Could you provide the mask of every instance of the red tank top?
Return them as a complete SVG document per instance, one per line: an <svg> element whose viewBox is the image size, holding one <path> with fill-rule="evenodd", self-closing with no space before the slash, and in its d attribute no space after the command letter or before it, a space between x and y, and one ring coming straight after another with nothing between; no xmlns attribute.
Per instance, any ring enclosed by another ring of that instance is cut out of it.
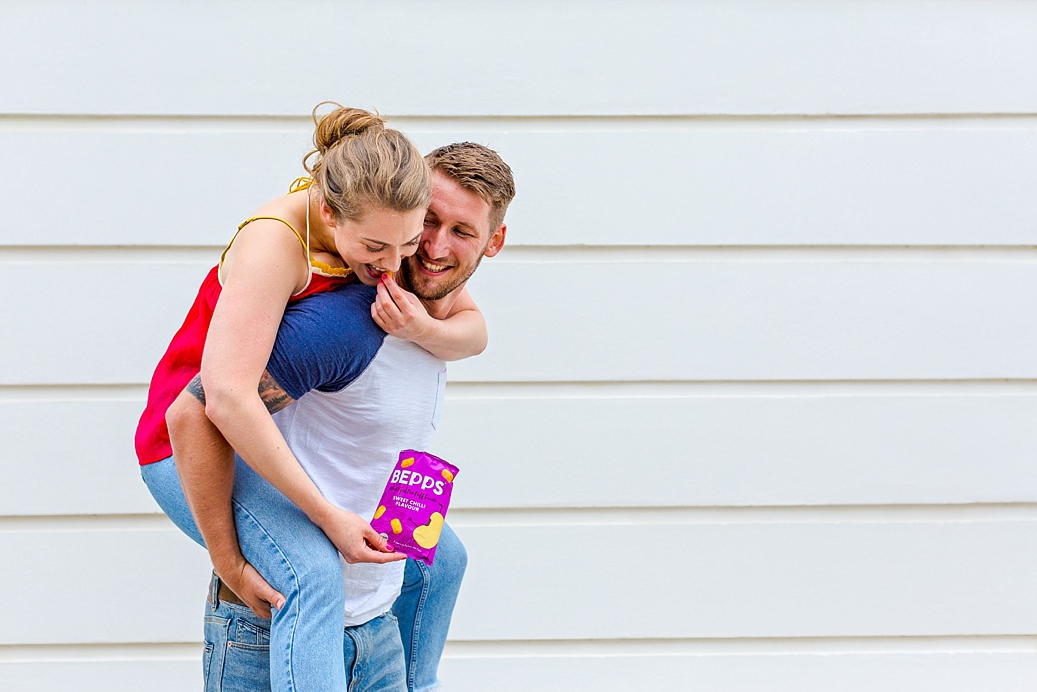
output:
<svg viewBox="0 0 1037 692"><path fill-rule="evenodd" d="M221 292L217 266L212 269L204 279L194 302L183 324L174 336L166 352L160 361L151 380L146 407L139 421L135 436L136 451L140 465L157 462L172 455L165 415L168 408L190 381L198 374L207 333L216 303ZM290 303L318 293L329 291L352 280L354 276L330 277L313 272L308 286L300 293L290 298Z"/></svg>

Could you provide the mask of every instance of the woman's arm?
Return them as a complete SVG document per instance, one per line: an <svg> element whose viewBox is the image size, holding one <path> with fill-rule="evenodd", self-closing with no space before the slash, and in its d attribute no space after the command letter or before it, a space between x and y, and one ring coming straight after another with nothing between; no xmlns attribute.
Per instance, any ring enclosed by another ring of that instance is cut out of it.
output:
<svg viewBox="0 0 1037 692"><path fill-rule="evenodd" d="M297 240L284 232L280 223L271 222L276 228L255 228L249 236L240 237L234 247L233 263L225 263L224 285L210 324L201 366L201 381L204 385L205 413L231 446L257 473L285 495L325 532L348 562L388 562L404 556L370 549L364 539L377 547L384 547L384 542L364 519L336 507L324 498L292 453L272 418L262 396L277 398L277 383L264 375L285 306L292 293L303 285L309 271ZM261 392L261 384L272 391ZM284 398L291 401L287 394L280 390ZM251 226L264 223L256 220Z"/></svg>
<svg viewBox="0 0 1037 692"><path fill-rule="evenodd" d="M418 344L438 358L447 361L454 361L480 354L487 346L488 336L485 320L466 288L462 288L456 295L451 297L449 306L441 306L437 314L431 314L424 303L413 294L402 289L390 276L379 282L377 298L372 306L372 318L386 333Z"/></svg>
<svg viewBox="0 0 1037 692"><path fill-rule="evenodd" d="M284 596L274 590L243 556L239 548L231 502L234 478L234 453L223 436L205 415L204 403L184 390L167 411L166 419L174 454L175 464L186 499L209 553L216 573L259 617L271 617L270 606L283 607ZM200 391L200 378L196 377L187 388Z"/></svg>

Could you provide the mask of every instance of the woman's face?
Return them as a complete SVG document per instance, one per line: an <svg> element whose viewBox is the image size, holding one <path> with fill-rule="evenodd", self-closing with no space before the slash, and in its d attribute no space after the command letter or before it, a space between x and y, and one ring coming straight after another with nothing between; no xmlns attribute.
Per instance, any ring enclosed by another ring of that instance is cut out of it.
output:
<svg viewBox="0 0 1037 692"><path fill-rule="evenodd" d="M343 220L327 223L333 234L337 253L348 266L353 269L360 281L368 285L376 285L384 272L396 272L400 269L402 258L415 254L421 237L426 209L420 208L405 212L401 212L380 208L371 208L360 221Z"/></svg>

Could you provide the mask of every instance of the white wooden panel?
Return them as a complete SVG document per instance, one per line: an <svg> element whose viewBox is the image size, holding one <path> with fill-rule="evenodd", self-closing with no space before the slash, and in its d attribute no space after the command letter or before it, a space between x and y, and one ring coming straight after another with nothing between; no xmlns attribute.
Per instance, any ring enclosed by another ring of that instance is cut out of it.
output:
<svg viewBox="0 0 1037 692"><path fill-rule="evenodd" d="M152 125L120 131L31 129L0 132L0 147L6 163L0 171L0 208L4 224L0 242L9 245L226 245L241 222L267 201L286 192L292 179L304 173L300 159L309 149L309 129L249 129L249 123L239 123L237 128L215 125L199 132ZM39 183L54 175L54 161L61 161L61 179L46 186Z"/></svg>
<svg viewBox="0 0 1037 692"><path fill-rule="evenodd" d="M763 392L750 396L673 396L613 397L575 394L569 397L467 398L448 400L432 449L459 466L463 474L454 496L456 507L627 507L936 503L1031 502L1037 500L1037 396L805 396Z"/></svg>
<svg viewBox="0 0 1037 692"><path fill-rule="evenodd" d="M987 522L792 523L650 525L581 525L525 526L509 525L453 526L468 548L469 566L450 632L455 639L589 639L596 638L906 636L965 634L1037 634L1037 554L1032 550L1037 521Z"/></svg>
<svg viewBox="0 0 1037 692"><path fill-rule="evenodd" d="M1025 692L1037 686L1037 655L1030 653L954 653L935 653L823 655L789 655L777 654L697 656L653 655L619 657L606 655L568 656L549 655L472 658L443 658L439 676L450 690L493 690L497 692L598 692L638 690L708 690L712 692L870 692Z"/></svg>
<svg viewBox="0 0 1037 692"><path fill-rule="evenodd" d="M715 692L756 692L762 689L778 692L872 692L877 689L892 692L1022 692L1032 690L1037 681L1037 655L1030 653L938 653L819 655L645 655L620 657L603 655L569 656L516 656L460 658L447 654L440 667L440 679L455 692L526 692L533 690L552 692L663 689L708 689ZM12 692L74 689L80 692L136 692L140 690L178 692L200 687L200 660L132 660L5 663L0 662L0 688Z"/></svg>
<svg viewBox="0 0 1037 692"><path fill-rule="evenodd" d="M608 261L557 263L487 261L472 281L472 292L487 318L492 339L484 355L449 366L454 381L708 380L767 379L1032 378L1037 372L1032 354L1037 347L1037 293L1029 285L1035 280L1033 264L1005 262L760 261L680 262L676 253L657 262L628 261L620 252Z"/></svg>
<svg viewBox="0 0 1037 692"><path fill-rule="evenodd" d="M450 365L453 381L824 379L1037 378L1037 320L1037 277L1030 262L792 261L683 261L669 255L648 261L622 254L599 261L529 262L487 261L473 280L473 292L489 321L491 344L482 356ZM0 359L15 366L0 372L0 384L141 383L149 381L153 368L182 319L207 266L195 264L94 263L64 265L6 264L0 272L0 291L19 298L0 307ZM40 277L60 271L61 280L40 284Z"/></svg>
<svg viewBox="0 0 1037 692"><path fill-rule="evenodd" d="M518 193L509 222L509 242L533 244L706 245L892 245L1037 243L1037 204L1029 193L1037 184L1037 174L1029 163L1037 156L1037 130L919 129L911 123L818 127L784 123L767 127L717 123L683 131L657 124L658 131L617 131L591 124L577 132L482 137L498 146L515 170Z"/></svg>
<svg viewBox="0 0 1037 692"><path fill-rule="evenodd" d="M201 641L202 621L211 566L206 552L171 525L169 529L10 531L0 533L0 589L12 595L5 606L4 627L0 628L0 645Z"/></svg>
<svg viewBox="0 0 1037 692"><path fill-rule="evenodd" d="M219 258L216 252L211 263L138 261L120 262L91 261L87 256L82 263L0 264L0 288L5 296L18 296L0 305L0 353L11 365L3 371L1 384L96 383L147 383L176 330L181 326L204 276Z"/></svg>
<svg viewBox="0 0 1037 692"><path fill-rule="evenodd" d="M0 662L0 688L8 692L31 692L69 690L80 692L175 692L200 689L202 685L201 660L199 655L198 660L84 661L53 661L10 663Z"/></svg>
<svg viewBox="0 0 1037 692"><path fill-rule="evenodd" d="M547 120L530 125L515 121L514 130L487 123L405 121L401 125L425 151L453 141L475 140L496 147L515 170L519 194L508 215L511 245L904 245L1037 244L1037 200L1028 192L1037 187L1037 125L963 120L898 121L848 125L837 120L818 122L604 122L584 127L562 126ZM22 128L0 132L0 148L9 164L0 170L1 245L221 245L228 241L237 225L267 199L283 193L291 179L302 172L299 160L309 148L308 121L259 125L245 119L188 128L144 122L93 129ZM62 160L61 192L37 182L48 178L55 160ZM51 210L45 220L38 210Z"/></svg>
<svg viewBox="0 0 1037 692"><path fill-rule="evenodd" d="M645 507L862 504L938 504L1036 502L1037 397L1030 395L893 395L871 392L812 395L771 386L748 393L727 393L631 395L620 389L553 395L459 397L448 387L448 402L431 450L459 465L464 473L454 496L454 508L535 507ZM5 440L4 464L0 466L0 515L138 514L159 512L141 480L131 443L144 398L107 399L97 395L75 399L0 401L0 439Z"/></svg>
<svg viewBox="0 0 1037 692"><path fill-rule="evenodd" d="M1027 2L855 1L643 3L546 2L342 3L263 1L133 3L52 1L3 3L0 18L0 110L7 112L300 114L324 98L337 98L399 114L879 113L1036 112L1037 89L1028 67L1037 63L1037 7Z"/></svg>
<svg viewBox="0 0 1037 692"><path fill-rule="evenodd" d="M121 399L90 398L85 400L0 401L0 437L4 442L4 463L0 468L0 516L141 513L160 512L141 478L133 446L133 435L145 402L143 398Z"/></svg>
<svg viewBox="0 0 1037 692"><path fill-rule="evenodd" d="M570 523L540 526L454 524L469 550L469 568L453 622L452 637L460 640L725 637L928 636L963 634L1034 634L1037 617L1037 559L1032 548L1037 521L932 522L805 522L789 523L639 525ZM125 531L33 531L0 533L0 589L19 596L8 601L0 644L197 641L208 562L203 551L173 529Z"/></svg>

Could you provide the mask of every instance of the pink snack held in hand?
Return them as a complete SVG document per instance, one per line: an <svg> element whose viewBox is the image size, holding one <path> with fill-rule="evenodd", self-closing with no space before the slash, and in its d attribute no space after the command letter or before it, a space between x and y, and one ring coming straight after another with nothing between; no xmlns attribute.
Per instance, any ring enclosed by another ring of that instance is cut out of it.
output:
<svg viewBox="0 0 1037 692"><path fill-rule="evenodd" d="M458 472L458 468L431 454L414 450L402 451L371 522L373 528L388 539L389 545L410 557L432 565L449 504L454 480Z"/></svg>

